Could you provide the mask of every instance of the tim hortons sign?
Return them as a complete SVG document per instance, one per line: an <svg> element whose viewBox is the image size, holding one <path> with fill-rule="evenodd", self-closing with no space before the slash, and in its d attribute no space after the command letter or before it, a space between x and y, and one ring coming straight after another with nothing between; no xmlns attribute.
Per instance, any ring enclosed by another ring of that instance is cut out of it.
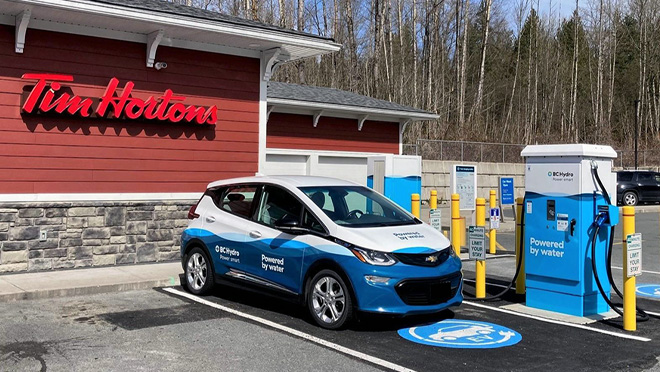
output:
<svg viewBox="0 0 660 372"><path fill-rule="evenodd" d="M176 123L190 123L215 125L217 121L217 106L203 107L184 104L186 97L174 95L173 91L168 89L160 96L150 96L146 99L136 98L131 95L135 84L130 81L126 82L120 93L118 90L119 80L113 77L109 82L101 98L80 97L62 89L62 82L73 82L74 78L70 75L42 74L23 74L22 79L36 81L22 104L22 112L28 114L47 113L78 116L85 118L93 117L126 119L135 120L152 120Z"/></svg>

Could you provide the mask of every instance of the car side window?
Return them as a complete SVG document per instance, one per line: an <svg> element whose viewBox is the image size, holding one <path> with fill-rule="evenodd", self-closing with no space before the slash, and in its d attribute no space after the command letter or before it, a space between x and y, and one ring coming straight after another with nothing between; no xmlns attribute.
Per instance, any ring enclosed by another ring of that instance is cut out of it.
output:
<svg viewBox="0 0 660 372"><path fill-rule="evenodd" d="M305 210L303 214L303 220L302 227L306 228L310 230L325 233L325 230L323 226L315 216L310 212L306 209Z"/></svg>
<svg viewBox="0 0 660 372"><path fill-rule="evenodd" d="M302 203L287 191L281 188L273 186L266 186L263 191L256 221L275 228L277 223L285 218L300 221L300 216L302 209Z"/></svg>
<svg viewBox="0 0 660 372"><path fill-rule="evenodd" d="M660 183L660 174L654 174L654 176L656 183Z"/></svg>
<svg viewBox="0 0 660 372"><path fill-rule="evenodd" d="M257 190L257 186L231 186L226 189L224 193L219 207L234 214L247 218L250 218L250 213L254 199Z"/></svg>
<svg viewBox="0 0 660 372"><path fill-rule="evenodd" d="M638 181L641 182L645 182L652 181L653 179L653 174L649 173L639 173L638 176Z"/></svg>
<svg viewBox="0 0 660 372"><path fill-rule="evenodd" d="M222 208L222 198L226 190L226 188L222 187L224 188L217 188L209 189L204 193L207 195L211 198L213 202L218 208Z"/></svg>
<svg viewBox="0 0 660 372"><path fill-rule="evenodd" d="M617 181L622 182L629 182L633 180L633 173L629 172L621 172L617 173Z"/></svg>

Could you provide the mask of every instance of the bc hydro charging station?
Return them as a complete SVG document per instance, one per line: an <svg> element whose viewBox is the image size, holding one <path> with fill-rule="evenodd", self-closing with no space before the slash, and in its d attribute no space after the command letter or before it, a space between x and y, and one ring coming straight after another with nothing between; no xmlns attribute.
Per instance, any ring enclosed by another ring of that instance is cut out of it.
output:
<svg viewBox="0 0 660 372"><path fill-rule="evenodd" d="M619 216L618 208L610 204L609 194L615 200L616 180L612 170L612 160L618 156L610 146L572 144L568 145L528 145L520 154L526 159L525 172L525 196L523 208L524 220L524 246L526 281L526 305L531 307L578 316L586 316L607 312L611 309L603 296L609 296L610 285L607 279L607 256L611 231L610 227L617 224ZM599 294L596 273L601 275L600 281L604 295Z"/></svg>

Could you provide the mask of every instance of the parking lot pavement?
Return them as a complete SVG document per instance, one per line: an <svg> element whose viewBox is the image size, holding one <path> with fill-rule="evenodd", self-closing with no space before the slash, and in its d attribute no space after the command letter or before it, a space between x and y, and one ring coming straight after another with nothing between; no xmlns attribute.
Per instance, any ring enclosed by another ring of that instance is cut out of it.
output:
<svg viewBox="0 0 660 372"><path fill-rule="evenodd" d="M227 313L154 290L145 290L120 293L0 303L0 371L132 371L136 370L157 371L198 371L202 370L243 371L303 371L312 370L335 371L372 371L379 370L367 363L290 335L237 318Z"/></svg>
<svg viewBox="0 0 660 372"><path fill-rule="evenodd" d="M448 369L459 371L537 371L560 370L583 371L640 371L655 367L660 352L660 319L641 324L634 336L652 339L648 341L616 337L627 334L620 330L615 322L593 324L584 329L517 316L497 309L517 299L513 295L505 301L482 303L467 302L458 308L433 315L399 318L365 315L346 330L328 331L315 326L303 308L280 300L222 287L210 296L192 298L205 303L188 300L180 287L162 289L0 304L3 320L0 324L0 370L23 371L44 370L158 370L183 371L214 368L228 371L303 370L344 371L399 370L433 371ZM401 328L437 322L446 319L485 321L507 327L521 334L522 340L516 345L495 349L453 349L422 345L402 339L397 332Z"/></svg>
<svg viewBox="0 0 660 372"><path fill-rule="evenodd" d="M162 289L0 303L0 370L21 371L44 370L192 370L215 368L226 370L325 370L340 371L399 370L436 371L440 369L463 371L537 371L560 370L581 371L660 370L660 301L638 296L638 305L654 314L648 322L638 323L638 332L623 332L620 319L578 325L546 320L512 311L510 305L524 303L524 297L510 292L501 300L490 302L465 301L460 307L432 315L398 318L361 314L359 320L343 331L327 331L316 326L303 307L273 298L221 287L208 297L196 297L176 286ZM437 323L444 320L471 320L504 326L522 337L518 344L494 349L454 349L422 345L399 337L399 329ZM643 274L636 282L660 286L660 214L652 212L637 215L637 231L643 234ZM499 254L487 261L488 294L498 293L508 283L515 269L515 260L510 254ZM616 232L613 260L614 279L621 285L621 238L619 226ZM464 261L465 293L473 293L474 261ZM502 232L497 238L503 247L513 250L513 233Z"/></svg>

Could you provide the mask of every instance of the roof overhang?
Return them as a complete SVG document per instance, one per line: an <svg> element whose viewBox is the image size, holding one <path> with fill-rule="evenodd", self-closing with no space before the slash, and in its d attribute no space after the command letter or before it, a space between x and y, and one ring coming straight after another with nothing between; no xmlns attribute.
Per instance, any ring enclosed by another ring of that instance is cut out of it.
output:
<svg viewBox="0 0 660 372"><path fill-rule="evenodd" d="M383 109L355 106L324 103L286 99L274 98L267 98L268 113L274 112L307 115L313 115L316 122L319 115L325 116L363 120L407 123L412 121L435 120L439 118L439 115L428 113L398 110Z"/></svg>
<svg viewBox="0 0 660 372"><path fill-rule="evenodd" d="M257 58L261 58L263 53L270 50L279 49L277 63L285 62L334 52L339 50L341 46L328 39L254 26L168 13L84 0L0 0L0 24L17 26L17 54L20 42L25 43L25 48L29 48L29 33L26 41L24 30L20 41L20 29L30 28L144 43L153 49L155 39L159 45Z"/></svg>

